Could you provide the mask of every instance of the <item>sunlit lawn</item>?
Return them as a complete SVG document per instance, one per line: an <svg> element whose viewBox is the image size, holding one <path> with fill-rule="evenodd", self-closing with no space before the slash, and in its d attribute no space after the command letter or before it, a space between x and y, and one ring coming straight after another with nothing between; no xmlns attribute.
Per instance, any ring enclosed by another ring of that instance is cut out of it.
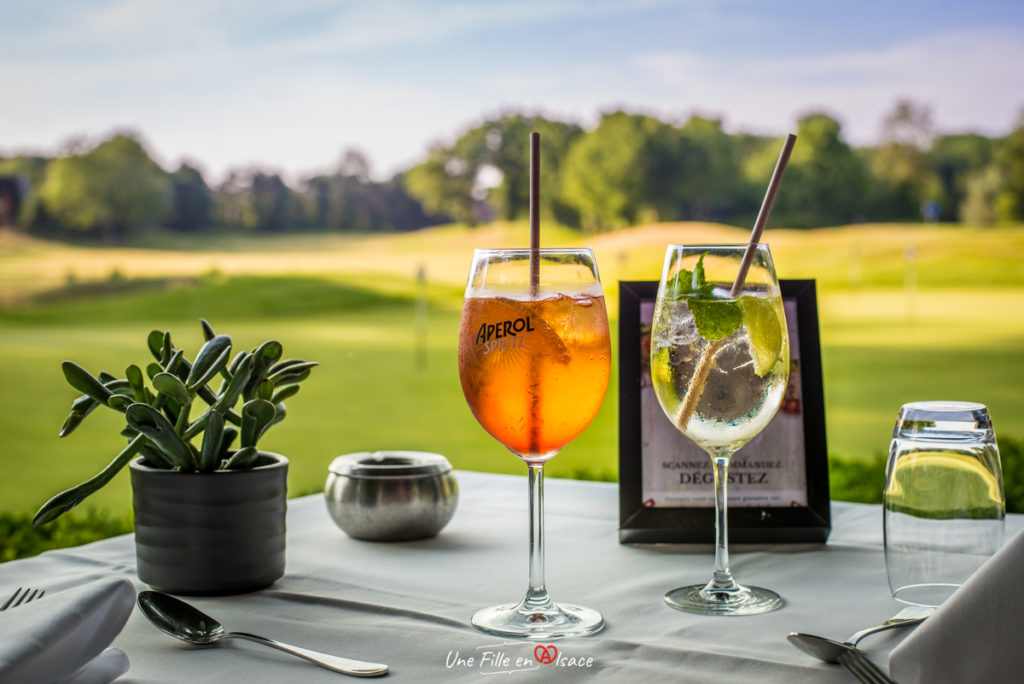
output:
<svg viewBox="0 0 1024 684"><path fill-rule="evenodd" d="M142 249L82 248L0 237L0 321L0 436L0 511L32 512L49 495L98 471L121 446L119 415L100 409L69 439L55 437L75 392L64 384L59 362L68 357L91 369L121 373L126 364L148 362L144 336L152 328L171 329L177 344L193 354L201 341L197 318L202 315L246 348L272 337L284 343L286 355L318 360L322 364L288 405L288 419L269 433L262 446L288 454L292 462L290 484L293 493L322 488L328 463L338 454L373 449L416 449L442 452L459 468L521 473L523 467L478 426L464 404L456 370L455 347L461 289L473 247L522 244L523 227L494 225L472 231L455 226L408 235L367 237L306 236L241 243L225 236L208 243L192 239L175 251L165 235ZM885 226L773 232L772 247L782 277L815 277L819 285L829 451L848 458L865 458L886 449L896 411L904 401L929 398L966 398L989 404L999 434L1024 438L1024 402L1019 389L1024 379L1024 271L1016 258L1024 247L1024 231ZM691 224L647 227L588 239L560 230L550 241L594 245L614 316L618 280L657 280L666 241L743 241L745 230ZM593 425L549 465L551 476L613 477L618 467L617 383L614 379L603 409ZM150 287L114 294L29 303L29 297L74 283L111 279L145 277L173 278ZM126 475L91 500L96 505L127 511L131 501ZM425 349L415 323L416 298L430 297ZM428 284L417 284L415 273L424 266Z"/></svg>

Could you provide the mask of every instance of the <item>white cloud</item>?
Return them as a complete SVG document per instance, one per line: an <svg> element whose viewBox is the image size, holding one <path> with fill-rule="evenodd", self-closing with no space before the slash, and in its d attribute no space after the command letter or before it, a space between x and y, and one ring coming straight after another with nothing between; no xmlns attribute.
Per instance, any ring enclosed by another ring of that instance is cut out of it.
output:
<svg viewBox="0 0 1024 684"><path fill-rule="evenodd" d="M842 51L806 58L776 58L727 63L684 52L659 52L636 55L633 64L667 94L650 98L665 106L706 108L728 112L734 126L780 131L792 126L799 114L815 108L840 113L848 139L861 145L877 139L881 120L899 98L907 97L932 107L937 125L942 130L977 130L991 134L1004 134L1012 125L1024 105L1024 36L1009 30L948 32L897 44L884 49Z"/></svg>
<svg viewBox="0 0 1024 684"><path fill-rule="evenodd" d="M333 167L343 147L364 149L382 177L418 161L432 141L453 139L465 126L513 107L592 124L600 112L617 106L679 119L691 112L725 116L728 127L777 134L790 129L801 112L824 108L841 119L847 139L860 144L875 139L881 119L900 96L932 105L938 126L1002 134L1015 122L1024 99L1024 38L1012 29L958 31L910 40L881 49L835 49L806 58L745 56L758 50L710 55L693 50L643 52L629 58L616 42L620 24L637 13L658 11L664 0L627 4L610 0L526 0L421 2L416 0L263 2L165 2L161 0L115 0L106 3L72 4L45 27L26 33L0 27L0 81L6 85L0 112L0 154L26 149L50 152L73 133L102 137L118 126L142 131L167 167L184 158L199 160L216 180L230 167L254 164L289 172L292 178ZM609 38L607 52L556 51L554 58L530 62L534 30L564 28L567 36L583 24ZM734 7L725 9L710 0L692 0L687 11L735 26L759 20ZM513 51L463 46L485 30L515 39ZM384 67L376 61L383 52L393 61Z"/></svg>

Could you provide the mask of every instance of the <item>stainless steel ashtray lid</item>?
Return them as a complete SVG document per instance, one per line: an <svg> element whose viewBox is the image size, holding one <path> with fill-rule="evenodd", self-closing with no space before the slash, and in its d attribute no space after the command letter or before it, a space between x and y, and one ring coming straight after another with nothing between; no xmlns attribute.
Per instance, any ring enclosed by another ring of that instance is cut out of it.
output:
<svg viewBox="0 0 1024 684"><path fill-rule="evenodd" d="M437 535L453 516L458 501L458 485L450 463L441 454L413 451L378 451L354 453L337 457L330 465L324 493L326 505L333 520L344 532L357 539L384 541L396 541L428 538Z"/></svg>
<svg viewBox="0 0 1024 684"><path fill-rule="evenodd" d="M361 452L340 456L334 459L328 468L330 473L344 477L364 479L424 477L447 473L452 470L452 466L444 456L436 453L413 451L392 450L388 451Z"/></svg>

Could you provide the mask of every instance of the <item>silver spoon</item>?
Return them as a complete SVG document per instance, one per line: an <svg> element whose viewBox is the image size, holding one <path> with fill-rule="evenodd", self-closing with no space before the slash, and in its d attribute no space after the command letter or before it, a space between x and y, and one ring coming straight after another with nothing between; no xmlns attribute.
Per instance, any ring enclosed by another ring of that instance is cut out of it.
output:
<svg viewBox="0 0 1024 684"><path fill-rule="evenodd" d="M245 632L229 632L215 619L203 613L193 606L169 595L154 591L142 591L138 597L138 604L144 615L160 630L173 637L195 644L207 645L232 637L254 641L302 658L335 672L361 677L373 677L388 674L388 665L360 661L334 656L294 646Z"/></svg>
<svg viewBox="0 0 1024 684"><path fill-rule="evenodd" d="M853 647L868 635L893 628L914 625L924 620L935 611L934 607L909 606L887 620L875 626L864 629L854 633L843 643L824 637L810 634L795 632L788 634L787 639L796 647L812 656L829 663L838 663L840 654L848 648Z"/></svg>

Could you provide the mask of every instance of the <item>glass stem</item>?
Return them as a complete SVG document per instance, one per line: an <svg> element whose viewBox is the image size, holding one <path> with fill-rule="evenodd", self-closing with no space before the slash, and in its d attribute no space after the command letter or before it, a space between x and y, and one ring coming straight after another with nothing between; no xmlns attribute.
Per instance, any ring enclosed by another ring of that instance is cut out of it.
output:
<svg viewBox="0 0 1024 684"><path fill-rule="evenodd" d="M709 592L733 594L742 590L735 581L729 568L727 510L727 493L729 456L714 456L712 459L714 467L715 497L715 565L713 578L704 589Z"/></svg>
<svg viewBox="0 0 1024 684"><path fill-rule="evenodd" d="M543 462L532 463L528 464L529 476L529 505L530 523L529 546L529 586L527 595L522 604L523 610L533 613L549 611L553 609L553 605L545 585L544 526L543 499Z"/></svg>

